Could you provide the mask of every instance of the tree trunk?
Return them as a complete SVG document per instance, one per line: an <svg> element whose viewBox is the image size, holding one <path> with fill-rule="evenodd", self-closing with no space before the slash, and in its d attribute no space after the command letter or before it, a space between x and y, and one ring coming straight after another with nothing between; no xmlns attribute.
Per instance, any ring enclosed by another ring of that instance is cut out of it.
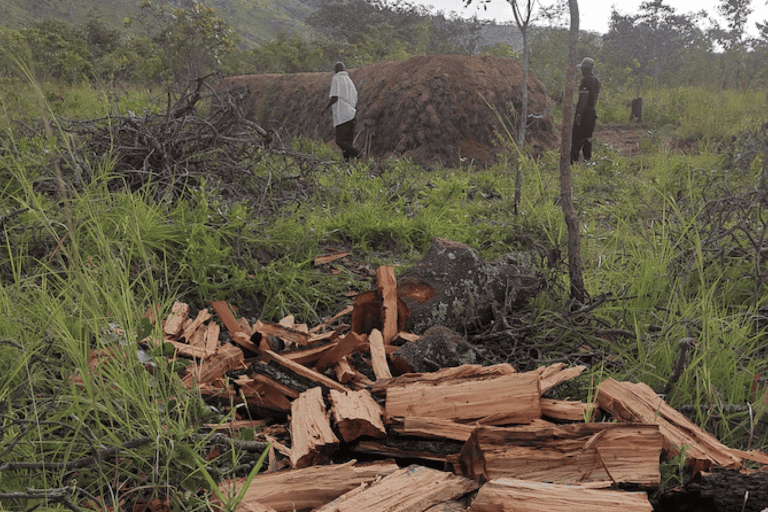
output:
<svg viewBox="0 0 768 512"><path fill-rule="evenodd" d="M517 153L515 163L515 185L514 208L514 214L517 215L521 198L522 181L521 162L523 153L522 151L525 141L527 122L528 89L527 86L529 53L527 31L528 26L527 23L523 25L519 25L523 39L523 63L522 104L521 115L518 121L517 138L516 144Z"/></svg>
<svg viewBox="0 0 768 512"><path fill-rule="evenodd" d="M577 0L569 0L570 15L571 19L569 37L569 52L565 77L561 133L560 173L561 177L561 201L568 230L568 247L570 286L571 298L582 304L587 296L584 285L581 266L579 221L573 203L571 184L570 159L571 141L571 115L579 32L579 12Z"/></svg>

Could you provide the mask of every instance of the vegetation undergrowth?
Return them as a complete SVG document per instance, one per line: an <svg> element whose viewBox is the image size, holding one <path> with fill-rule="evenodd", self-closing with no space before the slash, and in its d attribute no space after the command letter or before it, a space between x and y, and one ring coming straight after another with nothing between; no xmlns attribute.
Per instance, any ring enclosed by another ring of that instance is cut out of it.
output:
<svg viewBox="0 0 768 512"><path fill-rule="evenodd" d="M155 176L140 187L130 187L115 169L115 154L87 155L57 119L66 112L73 119L142 108L135 97L123 97L131 106L95 92L102 106L95 111L92 101L71 101L85 93L76 88L61 90L63 111L53 109L49 95L39 94L31 107L12 94L4 95L0 161L0 307L0 376L0 490L27 494L22 498L2 497L3 506L29 508L41 503L66 508L69 499L102 511L126 502L157 498L185 511L209 508L214 477L252 474L258 459L231 446L225 457L205 461L213 435L201 427L228 417L180 384L178 364L137 345L148 333L147 310L164 317L177 299L201 309L216 300L226 300L251 320L275 321L291 313L300 322L315 323L347 306L346 292L371 288L374 267L387 263L401 272L419 260L436 236L462 242L489 260L508 254L546 276L547 288L522 311L509 312L509 324L521 329L469 337L471 341L486 340L493 358L525 369L556 360L590 364L590 372L559 392L588 400L595 380L608 377L645 382L727 444L743 448L768 448L765 339L766 281L764 254L766 189L760 187L765 148L752 123L739 124L735 119L754 119L751 92L725 103L739 114L712 113L720 119L734 119L725 129L700 113L701 102L675 100L649 109L653 127L669 124L661 109L684 109L674 137L695 138L698 146L686 153L650 139L640 155L629 158L598 142L592 165L574 166L574 195L581 222L584 280L593 302L574 312L567 296L566 233L559 201L557 154L522 161L524 182L520 215L513 215L514 180L502 151L497 166L423 169L406 160L346 164L321 143L295 140L290 152L270 153L254 146L250 171L229 184L212 170L201 177ZM316 267L313 259L329 250L350 250L349 262ZM690 345L683 373L672 379L682 341ZM110 354L109 361L94 368L88 356L95 349ZM238 186L262 195L235 192ZM22 124L15 113L28 112Z"/></svg>

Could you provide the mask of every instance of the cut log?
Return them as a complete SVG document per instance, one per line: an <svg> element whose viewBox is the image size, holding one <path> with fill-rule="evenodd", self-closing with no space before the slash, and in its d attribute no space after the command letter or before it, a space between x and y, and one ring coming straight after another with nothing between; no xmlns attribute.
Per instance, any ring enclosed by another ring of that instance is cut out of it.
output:
<svg viewBox="0 0 768 512"><path fill-rule="evenodd" d="M264 473L256 476L244 495L243 504L254 502L273 508L278 512L290 512L314 509L326 505L345 493L398 470L398 466L391 462L383 462L361 465L356 465L354 460L342 465L317 466L301 469L283 471L276 473ZM234 489L231 481L222 482L219 487L225 495L232 492L238 493L246 478L236 479Z"/></svg>
<svg viewBox="0 0 768 512"><path fill-rule="evenodd" d="M329 389L335 389L342 392L348 391L344 386L320 373L288 359L270 350L260 351L266 362L272 361L281 366L303 377L311 380Z"/></svg>
<svg viewBox="0 0 768 512"><path fill-rule="evenodd" d="M597 409L596 404L587 404L582 402L550 399L541 398L541 408L542 416L552 419L557 420L579 422L594 420L594 414Z"/></svg>
<svg viewBox="0 0 768 512"><path fill-rule="evenodd" d="M362 436L377 437L382 437L387 434L382 420L383 411L381 407L366 390L342 392L331 390L329 396L334 422L345 442L350 442Z"/></svg>
<svg viewBox="0 0 768 512"><path fill-rule="evenodd" d="M189 306L188 304L176 301L172 306L171 312L168 316L163 326L163 330L164 336L172 339L177 340L181 334L184 322L187 318L189 313Z"/></svg>
<svg viewBox="0 0 768 512"><path fill-rule="evenodd" d="M486 380L467 380L455 382L450 381L434 385L427 383L416 383L404 386L389 386L386 391L386 404L385 408L387 417L427 417L458 421L470 421L497 414L496 424L525 424L541 415L539 384L538 376L532 373L506 375Z"/></svg>
<svg viewBox="0 0 768 512"><path fill-rule="evenodd" d="M619 484L632 484L652 488L658 487L660 481L659 462L662 446L662 438L657 425L604 423L581 423L561 426L524 426L507 428L483 427L476 429L465 444L461 454L461 467L464 476L483 482L500 478L510 478L567 484L602 483L604 487Z"/></svg>
<svg viewBox="0 0 768 512"><path fill-rule="evenodd" d="M369 343L372 367L377 380L386 379L392 379L392 375L387 362L387 356L384 345L384 339L381 332L377 329L373 329L370 334L369 339Z"/></svg>
<svg viewBox="0 0 768 512"><path fill-rule="evenodd" d="M458 423L453 421L435 418L430 418L410 417L402 418L389 418L391 431L409 436L449 439L460 441L467 441L470 437L472 433L477 427L476 425Z"/></svg>
<svg viewBox="0 0 768 512"><path fill-rule="evenodd" d="M664 440L664 450L669 458L679 454L682 446L686 446L685 455L693 472L706 471L714 467L734 468L739 469L742 465L742 459L710 434L693 423L681 413L670 406L647 385L643 383L619 382L610 378L600 384L597 396L597 403L604 410L608 412L615 418L630 422L658 424Z"/></svg>
<svg viewBox="0 0 768 512"><path fill-rule="evenodd" d="M389 512L422 512L445 501L455 499L477 489L477 484L469 480L451 474L420 466L413 465L397 471L372 484L366 488L353 490L315 512L357 512L366 511Z"/></svg>
<svg viewBox="0 0 768 512"><path fill-rule="evenodd" d="M546 483L509 479L487 482L479 491L468 512L614 512L652 512L653 508L644 492L628 492L582 488L577 486Z"/></svg>
<svg viewBox="0 0 768 512"><path fill-rule="evenodd" d="M337 448L339 441L332 431L320 387L315 387L301 394L291 405L291 419L290 428L292 445L290 462L293 468L301 468L319 464L326 464L331 461L330 454Z"/></svg>
<svg viewBox="0 0 768 512"><path fill-rule="evenodd" d="M389 266L381 266L376 269L377 283L377 290L382 300L382 309L383 322L382 333L384 344L390 344L399 331L398 326L398 308L397 283L393 267Z"/></svg>

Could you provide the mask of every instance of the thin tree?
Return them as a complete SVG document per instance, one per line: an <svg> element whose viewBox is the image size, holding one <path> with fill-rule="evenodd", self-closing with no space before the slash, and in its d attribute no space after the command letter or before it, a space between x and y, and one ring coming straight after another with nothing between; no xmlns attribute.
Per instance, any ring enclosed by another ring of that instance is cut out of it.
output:
<svg viewBox="0 0 768 512"><path fill-rule="evenodd" d="M521 162L523 155L522 151L525 141L528 113L528 89L527 85L528 79L529 57L528 32L534 8L538 0L523 0L524 8L519 5L517 0L507 0L512 8L515 21L523 40L523 60L522 105L520 115L517 120L516 135L514 140L516 146L514 212L517 216L521 197L522 181ZM478 3L485 7L491 0L478 0ZM465 0L465 7L470 5L474 0Z"/></svg>
<svg viewBox="0 0 768 512"><path fill-rule="evenodd" d="M583 280L580 247L580 232L578 219L573 202L571 183L570 150L571 140L571 115L575 77L575 71L579 34L579 10L577 0L569 0L570 19L569 42L569 50L565 78L561 130L560 171L561 193L561 202L568 231L568 246L570 289L571 298L579 303L584 303L587 296Z"/></svg>

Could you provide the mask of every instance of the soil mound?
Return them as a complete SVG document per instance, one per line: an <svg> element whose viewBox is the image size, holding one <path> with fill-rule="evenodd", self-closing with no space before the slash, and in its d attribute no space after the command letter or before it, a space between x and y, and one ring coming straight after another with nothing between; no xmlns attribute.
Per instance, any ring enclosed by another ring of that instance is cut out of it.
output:
<svg viewBox="0 0 768 512"><path fill-rule="evenodd" d="M505 133L493 109L508 119L512 106L518 110L522 104L522 66L516 60L484 56L428 55L397 62L383 62L348 70L359 91L356 146L367 146L369 154L377 158L408 157L416 163L427 166L437 163L456 167L462 158L484 166L494 162L498 151L498 133ZM335 139L330 112L321 113L328 100L331 73L301 73L286 75L248 75L228 78L230 85L247 88L245 110L262 127L290 136L312 136L330 143ZM535 155L554 148L560 143L549 111L553 102L547 97L543 84L529 74L529 114L534 115L529 123L526 140ZM514 119L506 122L513 134Z"/></svg>

